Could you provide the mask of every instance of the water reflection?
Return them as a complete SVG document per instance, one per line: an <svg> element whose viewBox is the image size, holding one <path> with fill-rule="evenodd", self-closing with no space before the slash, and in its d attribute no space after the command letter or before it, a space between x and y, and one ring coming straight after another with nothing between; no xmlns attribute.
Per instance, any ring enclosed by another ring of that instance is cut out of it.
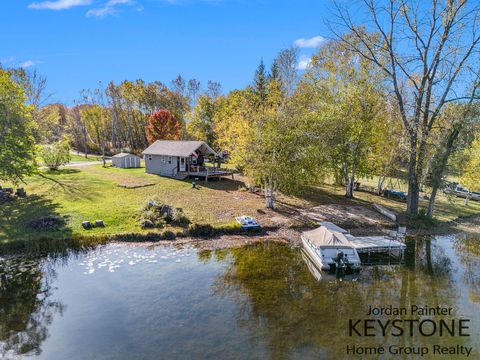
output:
<svg viewBox="0 0 480 360"><path fill-rule="evenodd" d="M413 252L407 259L407 266L387 266L365 267L360 276L341 281L334 276L321 273L315 269L313 276L301 253L287 246L271 245L260 245L255 247L231 250L232 260L224 274L220 276L215 285L216 294L224 296L235 296L239 304L239 326L248 327L254 341L261 338L267 339L271 359L285 359L313 357L324 354L326 358L345 358L345 345L355 340L348 336L348 320L364 318L369 306L382 306L390 305L408 308L412 305L454 306L459 294L451 276L452 264L442 248L435 242L420 239L410 241L409 248ZM355 342L364 346L379 346L385 343L407 346L433 344L439 338L405 337L396 338L387 336L378 338L362 338ZM444 339L445 344L452 340Z"/></svg>
<svg viewBox="0 0 480 360"><path fill-rule="evenodd" d="M480 304L480 236L476 236L472 234L460 234L455 237L454 245L459 257L459 258L465 269L463 277L463 281L469 290L469 299L473 302Z"/></svg>
<svg viewBox="0 0 480 360"><path fill-rule="evenodd" d="M478 358L479 337L462 338L388 337L353 338L348 336L348 320L364 318L370 306L386 306L407 307L411 305L448 306L459 308L454 317L462 316L472 319L472 335L479 332L480 239L463 236L433 240L422 238L409 240L404 265L365 267L359 275L342 278L318 272L306 263L299 249L273 243L262 244L232 250L198 251L189 247L162 246L152 247L111 244L84 253L70 252L64 257L38 259L18 258L0 260L0 358L75 359L155 359L164 358L201 359L222 357L232 359L333 359L352 358L345 355L345 344L417 346L437 344L478 346L471 358Z"/></svg>
<svg viewBox="0 0 480 360"><path fill-rule="evenodd" d="M52 285L56 275L53 269L46 269L43 265L41 260L35 259L18 258L0 261L0 358L12 358L19 355L37 355L41 353L41 346L48 336L48 328L52 321L55 314L62 314L65 307L60 301L55 301L52 297L53 290Z"/></svg>

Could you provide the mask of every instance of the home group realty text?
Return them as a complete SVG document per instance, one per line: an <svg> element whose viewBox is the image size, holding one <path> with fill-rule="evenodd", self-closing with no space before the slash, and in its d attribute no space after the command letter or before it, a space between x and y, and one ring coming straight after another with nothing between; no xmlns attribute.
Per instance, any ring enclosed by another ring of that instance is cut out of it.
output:
<svg viewBox="0 0 480 360"><path fill-rule="evenodd" d="M468 357L473 354L473 347L468 346L470 334L470 319L452 316L454 311L452 307L436 306L424 306L412 305L408 307L396 307L390 305L386 306L369 306L364 319L348 319L348 335L353 341L345 346L346 355L410 355L415 356L438 355L446 358L457 355ZM369 345L375 337L384 338L379 340L380 345ZM365 340L365 345L361 344L361 339ZM400 339L405 336L409 339Z"/></svg>

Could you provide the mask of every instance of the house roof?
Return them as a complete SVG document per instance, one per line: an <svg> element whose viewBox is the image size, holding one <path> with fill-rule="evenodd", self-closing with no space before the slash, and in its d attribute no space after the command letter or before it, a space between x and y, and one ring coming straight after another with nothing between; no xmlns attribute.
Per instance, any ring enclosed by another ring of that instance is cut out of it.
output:
<svg viewBox="0 0 480 360"><path fill-rule="evenodd" d="M188 157L194 152L198 151L204 155L217 155L215 151L203 141L192 141L170 140L158 140L153 143L146 149L141 153L147 155L156 155L177 156Z"/></svg>
<svg viewBox="0 0 480 360"><path fill-rule="evenodd" d="M115 158L122 158L128 156L136 156L136 155L128 153L122 153L124 152L120 153L119 153L113 156Z"/></svg>

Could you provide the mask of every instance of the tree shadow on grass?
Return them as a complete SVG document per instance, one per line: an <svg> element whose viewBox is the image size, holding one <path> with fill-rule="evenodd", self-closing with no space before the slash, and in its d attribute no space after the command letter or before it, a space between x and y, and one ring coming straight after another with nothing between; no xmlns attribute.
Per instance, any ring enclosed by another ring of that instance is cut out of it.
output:
<svg viewBox="0 0 480 360"><path fill-rule="evenodd" d="M322 185L322 187L310 187L306 188L304 192L300 193L297 197L307 202L313 206L328 204L353 205L360 205L367 206L371 205L371 203L358 197L348 198L344 195L344 191L342 187L342 192L338 193L338 187L331 185ZM354 195L355 196L359 193L355 192Z"/></svg>
<svg viewBox="0 0 480 360"><path fill-rule="evenodd" d="M54 175L52 174L59 175L64 175L80 173L81 171L81 170L73 168L61 168L63 169L53 170L49 170L51 169L46 170L43 174L47 174Z"/></svg>
<svg viewBox="0 0 480 360"><path fill-rule="evenodd" d="M345 197L343 193L339 192L337 187L330 185L322 185L322 187L311 187L307 188L301 193L294 196L277 198L275 202L276 204L275 212L281 215L289 218L301 226L310 227L319 220L313 215L318 211L324 217L335 219L338 224L348 227L356 227L361 225L350 219L355 212L371 211L376 214L372 207L372 202L367 200L356 197L352 199ZM345 211L344 216L340 217L330 214L329 207L332 207L340 212Z"/></svg>
<svg viewBox="0 0 480 360"><path fill-rule="evenodd" d="M46 197L34 195L30 195L25 198L16 198L13 201L0 205L0 245L17 241L33 241L45 238L68 238L71 234L71 230L67 225L68 219L60 215L57 210L59 206Z"/></svg>
<svg viewBox="0 0 480 360"><path fill-rule="evenodd" d="M51 175L68 174L72 174L79 173L81 170L71 169L64 169L57 171L51 171L44 173L40 173L39 176L44 179L48 181L52 182L52 189L57 186L66 194L72 197L84 200L93 200L98 192L93 190L86 185L89 182L85 181L83 182L76 179L59 179Z"/></svg>
<svg viewBox="0 0 480 360"><path fill-rule="evenodd" d="M225 177L220 180L217 178L210 178L206 183L202 177L197 180L194 178L189 178L180 181L191 184L194 181L198 187L202 187L214 190L229 192L237 191L240 189L245 187L245 183L242 181Z"/></svg>

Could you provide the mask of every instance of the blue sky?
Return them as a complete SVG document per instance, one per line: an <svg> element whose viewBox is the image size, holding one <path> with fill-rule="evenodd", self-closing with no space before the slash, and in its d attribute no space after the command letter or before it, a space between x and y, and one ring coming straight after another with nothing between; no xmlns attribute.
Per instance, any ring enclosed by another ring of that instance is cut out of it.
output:
<svg viewBox="0 0 480 360"><path fill-rule="evenodd" d="M251 80L255 69L262 57L268 66L279 50L295 43L302 46L301 52L305 57L313 53L322 36L328 35L324 21L330 12L328 0L308 1L226 0L93 0L3 0L0 15L0 62L7 67L22 65L31 69L35 68L48 77L49 89L54 95L51 101L60 101L69 104L79 97L80 90L95 87L101 82L143 79L148 82L158 80L168 84L178 73L188 79L194 77L206 85L207 80L220 81L224 91L245 87Z"/></svg>

